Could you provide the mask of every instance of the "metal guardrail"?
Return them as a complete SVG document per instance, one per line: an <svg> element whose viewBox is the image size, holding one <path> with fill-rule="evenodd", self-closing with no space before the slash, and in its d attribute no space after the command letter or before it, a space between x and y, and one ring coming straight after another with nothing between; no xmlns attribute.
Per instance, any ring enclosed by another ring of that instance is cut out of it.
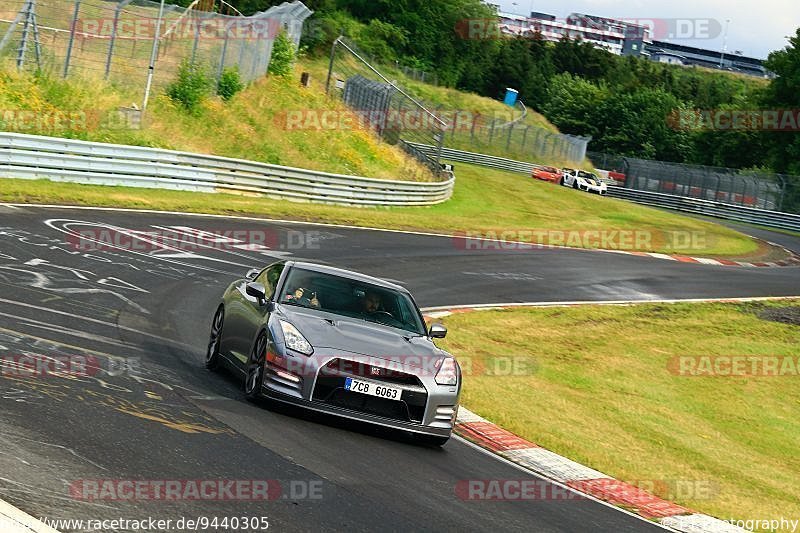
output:
<svg viewBox="0 0 800 533"><path fill-rule="evenodd" d="M664 208L769 227L794 231L800 231L800 215L791 214L711 201L707 200L626 188L611 185L607 188L609 196L645 205ZM444 148L442 149L442 159L472 164L530 175L534 168L541 168L540 165L476 153ZM423 151L436 150L435 146L414 144L415 148Z"/></svg>
<svg viewBox="0 0 800 533"><path fill-rule="evenodd" d="M715 202L707 200L680 196L611 186L607 188L609 196L645 205L664 208L746 223L787 230L800 231L800 215L765 210Z"/></svg>
<svg viewBox="0 0 800 533"><path fill-rule="evenodd" d="M530 175L534 169L543 168L543 166L530 163L495 156L446 148L442 148L441 159L472 164L514 172L517 172ZM416 143L408 143L416 149L429 154L434 154L438 148L432 145L428 145Z"/></svg>
<svg viewBox="0 0 800 533"><path fill-rule="evenodd" d="M447 180L438 182L419 182L386 180L328 173L215 156L167 150L10 133L0 133L0 178L44 179L76 183L195 191L208 193L223 192L257 193L272 197L346 205L417 206L438 204L450 199L456 178L451 172Z"/></svg>

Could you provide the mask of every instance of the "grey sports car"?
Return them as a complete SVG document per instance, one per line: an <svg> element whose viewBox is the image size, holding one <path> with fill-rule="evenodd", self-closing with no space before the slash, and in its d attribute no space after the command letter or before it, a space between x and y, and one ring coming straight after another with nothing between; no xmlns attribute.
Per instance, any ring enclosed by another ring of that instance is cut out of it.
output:
<svg viewBox="0 0 800 533"><path fill-rule="evenodd" d="M446 336L446 328L436 323L427 330L421 313L408 290L387 281L345 270L309 263L283 261L272 264L261 271L251 270L246 277L231 284L225 292L214 316L206 358L206 367L215 370L225 366L240 374L245 383L245 394L250 399L263 397L321 412L411 432L430 443L442 445L449 439L456 419L461 383L461 369L453 356L435 346L432 339Z"/></svg>

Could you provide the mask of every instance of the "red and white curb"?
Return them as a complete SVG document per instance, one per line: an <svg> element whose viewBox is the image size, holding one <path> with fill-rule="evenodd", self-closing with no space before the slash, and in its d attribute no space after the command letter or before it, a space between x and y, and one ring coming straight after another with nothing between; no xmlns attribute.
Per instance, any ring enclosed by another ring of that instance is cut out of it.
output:
<svg viewBox="0 0 800 533"><path fill-rule="evenodd" d="M746 530L710 516L697 513L689 509L662 499L635 486L615 479L607 475L554 453L507 431L461 406L459 410L455 430L456 434L474 443L538 476L561 483L578 492L628 510L648 520L653 520L670 529L685 533L745 533Z"/></svg>
<svg viewBox="0 0 800 533"><path fill-rule="evenodd" d="M678 262L700 264L718 266L734 266L751 268L764 267L770 268L781 267L800 266L800 257L789 250L773 243L768 244L779 247L790 256L786 259L769 262L754 262L736 261L725 259L720 259L674 255L670 255L661 253L643 252L637 252L613 250L599 250L604 252L646 257L650 257Z"/></svg>
<svg viewBox="0 0 800 533"><path fill-rule="evenodd" d="M7 533L60 533L55 529L50 527L0 499L0 532Z"/></svg>

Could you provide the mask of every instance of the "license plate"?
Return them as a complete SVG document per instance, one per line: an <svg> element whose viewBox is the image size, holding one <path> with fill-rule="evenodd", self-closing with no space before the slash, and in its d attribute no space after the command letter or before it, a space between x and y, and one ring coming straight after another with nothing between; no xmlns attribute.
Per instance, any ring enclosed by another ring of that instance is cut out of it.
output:
<svg viewBox="0 0 800 533"><path fill-rule="evenodd" d="M373 382L359 380L351 378L346 378L345 383L345 388L346 390L388 399L393 400L400 400L401 398L403 389L384 385Z"/></svg>

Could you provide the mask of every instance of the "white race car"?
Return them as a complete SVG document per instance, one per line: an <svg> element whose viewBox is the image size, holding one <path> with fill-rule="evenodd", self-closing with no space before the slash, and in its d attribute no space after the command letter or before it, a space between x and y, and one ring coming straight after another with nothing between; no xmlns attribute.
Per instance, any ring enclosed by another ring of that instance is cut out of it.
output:
<svg viewBox="0 0 800 533"><path fill-rule="evenodd" d="M564 168L561 180L561 185L576 189L603 195L607 194L607 184L602 181L598 176L592 173L576 169L570 169Z"/></svg>

